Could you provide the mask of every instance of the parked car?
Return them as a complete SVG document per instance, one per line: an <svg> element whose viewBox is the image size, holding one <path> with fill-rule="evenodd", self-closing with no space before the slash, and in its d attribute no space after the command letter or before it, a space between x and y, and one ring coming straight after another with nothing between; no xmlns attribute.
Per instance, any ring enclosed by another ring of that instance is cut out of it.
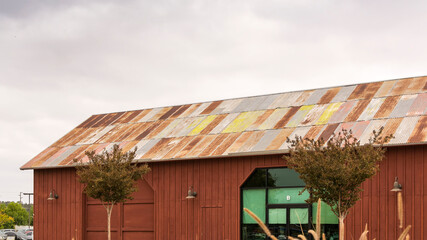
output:
<svg viewBox="0 0 427 240"><path fill-rule="evenodd" d="M15 232L15 230L13 229L1 229L0 232L0 240L5 240L7 237L6 233L9 232Z"/></svg>
<svg viewBox="0 0 427 240"><path fill-rule="evenodd" d="M33 238L33 231L27 231L23 237L22 236L22 240L32 240Z"/></svg>
<svg viewBox="0 0 427 240"><path fill-rule="evenodd" d="M16 232L8 231L10 232L6 232L6 239L9 237L15 237L15 240L21 240L23 239L19 237Z"/></svg>

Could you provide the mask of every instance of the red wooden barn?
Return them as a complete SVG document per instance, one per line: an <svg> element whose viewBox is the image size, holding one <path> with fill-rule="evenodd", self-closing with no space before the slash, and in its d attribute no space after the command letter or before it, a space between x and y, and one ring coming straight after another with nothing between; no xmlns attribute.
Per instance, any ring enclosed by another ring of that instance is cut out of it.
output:
<svg viewBox="0 0 427 240"><path fill-rule="evenodd" d="M115 207L112 220L113 240L147 239L170 240L180 239L227 240L267 239L255 222L242 211L243 206L251 209L265 222L279 239L286 239L310 228L316 221L312 214L318 206L304 203L305 195L297 195L304 184L295 172L287 168L282 156L288 150L287 137L299 136L328 139L332 134L344 128L349 129L363 142L367 142L373 130L384 125L386 133L392 133L396 136L387 146L388 151L377 175L363 184L362 198L352 210L346 221L346 239L357 239L367 223L370 231L369 237L384 240L396 239L402 230L398 228L396 193L391 191L396 176L401 184L404 204L404 225L412 225L411 234L412 239L423 239L427 232L427 77L418 77L344 86L292 92L123 112L96 115L92 116L24 165L22 169L34 169L35 239L52 240L62 239L93 240L106 239L106 212L99 203L86 197L73 169L73 158L83 158L85 151L94 150L98 152L118 144L126 151L138 146L137 161L148 163L152 170L139 184L139 190L135 195L135 199ZM323 206L322 224L329 239L336 239L337 221L327 207ZM198 194L193 198L187 198L189 189ZM57 194L58 199L48 200L50 193Z"/></svg>

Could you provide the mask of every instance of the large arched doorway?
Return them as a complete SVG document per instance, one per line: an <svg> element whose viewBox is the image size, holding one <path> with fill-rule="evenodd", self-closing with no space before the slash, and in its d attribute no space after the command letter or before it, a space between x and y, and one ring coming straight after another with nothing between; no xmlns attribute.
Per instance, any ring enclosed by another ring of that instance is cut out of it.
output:
<svg viewBox="0 0 427 240"><path fill-rule="evenodd" d="M130 200L123 204L117 204L113 209L111 222L112 230L112 239L123 240L132 240L136 239L141 240L155 240L154 229L154 191L144 179L137 182L139 190L133 194L133 200ZM85 240L104 240L107 236L107 216L106 211L100 202L96 200L88 198L86 201L85 220Z"/></svg>
<svg viewBox="0 0 427 240"><path fill-rule="evenodd" d="M262 168L254 171L241 187L241 197L242 201L241 206L242 210L241 225L241 240L261 240L268 239L266 235L258 225L242 208L247 208L256 214L268 227L274 236L282 240L288 239L289 236L296 237L303 232L305 236L308 236L308 230L313 229L316 221L312 214L317 210L317 204L307 204L305 201L309 196L307 192L299 193L304 189L305 184L299 177L298 173L288 168ZM338 219L326 205L322 204L322 213L321 222L323 226L323 230L327 235L330 240L338 239L337 230L338 232Z"/></svg>

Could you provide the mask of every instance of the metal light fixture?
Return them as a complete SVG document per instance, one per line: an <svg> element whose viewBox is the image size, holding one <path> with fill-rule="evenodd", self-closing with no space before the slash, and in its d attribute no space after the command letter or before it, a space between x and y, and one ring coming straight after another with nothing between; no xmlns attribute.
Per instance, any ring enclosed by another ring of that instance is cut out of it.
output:
<svg viewBox="0 0 427 240"><path fill-rule="evenodd" d="M402 191L402 187L400 183L399 185L398 178L399 177L395 177L395 182L394 180L393 188L390 190L393 192L400 192Z"/></svg>
<svg viewBox="0 0 427 240"><path fill-rule="evenodd" d="M186 198L187 199L194 199L197 195L197 191L196 193L193 189L193 186L190 186L189 189L188 194Z"/></svg>
<svg viewBox="0 0 427 240"><path fill-rule="evenodd" d="M52 189L47 200L49 200L49 201L58 199L58 197L59 197L54 189Z"/></svg>

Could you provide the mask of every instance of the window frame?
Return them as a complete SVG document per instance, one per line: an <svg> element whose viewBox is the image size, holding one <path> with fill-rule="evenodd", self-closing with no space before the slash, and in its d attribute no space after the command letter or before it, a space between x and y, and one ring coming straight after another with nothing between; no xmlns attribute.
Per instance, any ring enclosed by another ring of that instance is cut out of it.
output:
<svg viewBox="0 0 427 240"><path fill-rule="evenodd" d="M284 165L283 167L267 167L255 168L244 182L240 187L240 240L243 236L243 225L246 225L243 222L243 216L244 212L243 207L243 190L264 189L265 191L265 224L268 228L270 224L269 221L269 209L278 208L286 208L288 212L291 208L308 208L308 224L309 226L313 224L313 218L312 214L313 206L312 204L304 203L279 204L268 204L269 189L277 189L298 188L302 188L306 185L288 186L282 187L272 186L268 186L268 171L271 169L290 169ZM264 182L264 187L244 187L245 184L249 179L257 170L266 170ZM286 225L289 226L291 225L290 220L290 215L291 214L287 213L287 221ZM268 240L268 237L264 238Z"/></svg>

